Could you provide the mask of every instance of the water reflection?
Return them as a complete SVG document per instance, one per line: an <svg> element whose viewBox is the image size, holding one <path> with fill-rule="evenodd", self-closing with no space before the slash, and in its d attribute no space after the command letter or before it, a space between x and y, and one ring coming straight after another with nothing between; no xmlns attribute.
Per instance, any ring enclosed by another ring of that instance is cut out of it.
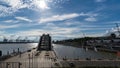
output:
<svg viewBox="0 0 120 68"><path fill-rule="evenodd" d="M86 50L82 48L78 48L70 46L59 45L57 44L53 44L53 49L56 53L59 58L62 58L60 59L67 57L65 58L74 59L78 59L76 58L83 59L89 58L96 59L107 59L105 58L112 59L116 59L116 55L114 54L103 52L96 51L98 52L91 50ZM0 44L0 50L2 50L3 54L6 55L8 50L10 53L13 52L13 48L16 52L19 47L20 51L25 51L29 49L31 49L35 47L37 47L38 43L30 43L28 44Z"/></svg>
<svg viewBox="0 0 120 68"><path fill-rule="evenodd" d="M114 54L103 52L99 52L98 50L98 52L91 50L86 51L86 50L82 48L78 48L69 46L58 45L54 44L53 43L54 49L56 53L59 57L60 59L61 57L61 59L66 57L70 59L80 58L83 59L89 58L96 59L107 59L105 58L110 59L115 59L116 57L116 55Z"/></svg>
<svg viewBox="0 0 120 68"><path fill-rule="evenodd" d="M8 51L11 53L12 53L14 49L16 52L19 47L20 51L23 51L21 52L28 50L29 49L33 49L31 48L37 47L37 43L21 43L19 44L16 43L12 44L0 44L0 49L3 53L3 55L6 55Z"/></svg>

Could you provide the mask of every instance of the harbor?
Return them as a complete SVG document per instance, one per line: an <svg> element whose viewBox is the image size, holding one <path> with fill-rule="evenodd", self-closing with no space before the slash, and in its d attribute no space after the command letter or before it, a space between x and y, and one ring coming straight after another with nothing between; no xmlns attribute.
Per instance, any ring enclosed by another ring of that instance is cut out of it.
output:
<svg viewBox="0 0 120 68"><path fill-rule="evenodd" d="M20 55L14 56L10 58L5 60L4 62L0 62L0 67L3 68L12 68L10 67L15 68L57 68L55 67L59 68L66 67L70 68L73 67L79 68L77 67L84 67L82 68L87 67L114 67L112 68L116 67L119 67L120 65L120 60L116 58L117 59L111 59L105 58L107 59L103 58L105 59L96 59L88 58L84 59L78 58L74 59L66 58L68 57L61 59L56 57L59 57L57 56L56 56L54 51L37 51L34 49L29 52L24 53ZM15 64L20 63L17 65Z"/></svg>
<svg viewBox="0 0 120 68"><path fill-rule="evenodd" d="M58 45L59 44L53 44L50 42L48 41L51 41L51 37L48 35L44 35L44 33L40 39L39 44L38 42L37 47L30 49L26 51L20 53L19 49L17 49L16 54L11 53L12 56L0 61L0 68L57 68L55 67L60 68L67 67L69 68L74 67L78 68L81 67L85 68L83 67L114 67L112 68L116 67L120 67L120 61L119 57L115 54L99 52L100 51L91 50L89 49L87 50L83 48L77 48L75 49L74 47ZM61 50L61 49L65 49L66 50ZM68 50L65 52L63 51ZM70 50L71 52L68 51ZM78 50L80 51L77 51ZM72 52L74 53L71 53ZM79 53L80 52L82 53Z"/></svg>
<svg viewBox="0 0 120 68"><path fill-rule="evenodd" d="M120 0L0 0L0 68L120 68L120 14Z"/></svg>

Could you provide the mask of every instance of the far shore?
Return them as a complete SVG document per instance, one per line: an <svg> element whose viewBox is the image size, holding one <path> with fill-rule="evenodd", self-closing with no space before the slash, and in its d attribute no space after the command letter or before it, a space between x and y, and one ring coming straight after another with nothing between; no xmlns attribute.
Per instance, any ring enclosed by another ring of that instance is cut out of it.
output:
<svg viewBox="0 0 120 68"><path fill-rule="evenodd" d="M78 48L82 48L82 45L78 44L68 43L54 43L57 44L67 46L75 47ZM116 52L106 50L106 49L103 50L99 49L98 51L102 52L111 53L115 54ZM94 50L92 49L90 48L90 50Z"/></svg>

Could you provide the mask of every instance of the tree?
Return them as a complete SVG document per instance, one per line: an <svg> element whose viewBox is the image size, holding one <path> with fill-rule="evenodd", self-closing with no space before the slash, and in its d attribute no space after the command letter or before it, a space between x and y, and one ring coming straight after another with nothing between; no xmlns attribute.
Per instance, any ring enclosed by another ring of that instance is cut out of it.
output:
<svg viewBox="0 0 120 68"><path fill-rule="evenodd" d="M111 33L110 37L112 38L116 38L116 34L112 33Z"/></svg>

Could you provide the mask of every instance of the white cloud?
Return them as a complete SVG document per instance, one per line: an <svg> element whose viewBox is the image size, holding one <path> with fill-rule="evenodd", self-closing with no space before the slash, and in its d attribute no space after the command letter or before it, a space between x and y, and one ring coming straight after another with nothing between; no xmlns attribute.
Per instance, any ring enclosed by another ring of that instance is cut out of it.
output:
<svg viewBox="0 0 120 68"><path fill-rule="evenodd" d="M52 35L65 35L73 33L76 29L77 31L77 28L64 28L58 27L48 28L47 26L47 29L31 29L33 30L21 31L17 33L20 35L21 35L21 34L26 36L33 35L33 36L36 35L42 35L44 33L48 33Z"/></svg>
<svg viewBox="0 0 120 68"><path fill-rule="evenodd" d="M4 6L0 5L0 17L8 16L9 15L16 11L17 10L13 10L10 8L8 8Z"/></svg>
<svg viewBox="0 0 120 68"><path fill-rule="evenodd" d="M105 34L103 33L97 33L93 32L95 33L91 33L84 35L87 37L101 37Z"/></svg>
<svg viewBox="0 0 120 68"><path fill-rule="evenodd" d="M110 36L112 32L113 33L116 34L117 37L120 37L120 32L119 34L120 26L118 31L118 28L111 28L111 30L106 30L105 35L106 36Z"/></svg>
<svg viewBox="0 0 120 68"><path fill-rule="evenodd" d="M12 28L16 28L20 26L20 24L17 24L13 25L0 25L0 29L7 29Z"/></svg>
<svg viewBox="0 0 120 68"><path fill-rule="evenodd" d="M44 33L49 33L55 41L57 38L57 40L60 39L65 39L74 38L83 37L83 33L82 35L81 31L86 30L99 30L96 28L92 28L92 25L91 27L88 25L81 25L82 26L87 26L85 27L77 27L80 26L80 24L80 22L78 26L74 27L65 27L57 26L56 24L52 23L46 23L45 27L41 27L40 29L31 29L27 30L19 31L16 32L15 35L22 36L40 36ZM97 36L100 35L95 33L89 34L89 31L88 33L87 31L88 35L86 33L86 36ZM64 22L63 26L65 24ZM74 23L73 21L72 23Z"/></svg>
<svg viewBox="0 0 120 68"><path fill-rule="evenodd" d="M27 21L27 22L31 22L33 21L25 17L14 17L18 20Z"/></svg>
<svg viewBox="0 0 120 68"><path fill-rule="evenodd" d="M25 36L39 36L43 34L44 33L46 33L47 35L47 33L53 36L51 37L54 39L55 39L59 37L60 38L61 37L65 39L66 38L80 37L80 34L75 34L77 33L73 34L74 32L79 30L78 27L59 27L52 23L46 23L48 24L44 27L40 29L32 29L24 31L18 31L17 34L18 35L22 36L20 35Z"/></svg>
<svg viewBox="0 0 120 68"><path fill-rule="evenodd" d="M97 2L105 2L107 0L94 0Z"/></svg>
<svg viewBox="0 0 120 68"><path fill-rule="evenodd" d="M76 35L78 34L75 35L70 33L72 33L74 29L72 31L71 29L73 28L69 29L70 28L66 29L68 28L64 28L60 30L60 31L56 29L57 30L50 30L52 31L48 30L37 29L25 31L18 32L18 35L21 36L21 35L24 36L40 36L45 33L46 34L50 34L51 35L53 39L60 37L63 37L64 39L67 38L72 38L70 37L74 38L72 37L78 37L79 35L80 34Z"/></svg>
<svg viewBox="0 0 120 68"><path fill-rule="evenodd" d="M5 5L0 5L0 15L2 18L4 16L12 15L14 12L18 11L19 9L26 8L27 7L26 4L23 4L22 0L14 0L13 2L12 0L0 0L0 2L4 3ZM8 5L8 6L5 6L5 5ZM9 6L9 7L8 7Z"/></svg>
<svg viewBox="0 0 120 68"><path fill-rule="evenodd" d="M79 16L79 14L75 13L71 13L73 14L68 14L60 15L56 15L46 18L42 18L40 19L40 23L50 22L55 21L60 21L70 19L75 18Z"/></svg>
<svg viewBox="0 0 120 68"><path fill-rule="evenodd" d="M85 16L94 17L99 15L96 13L92 13L90 12L86 13L82 12L78 15L81 16Z"/></svg>
<svg viewBox="0 0 120 68"><path fill-rule="evenodd" d="M85 18L85 21L93 22L98 20L97 19L93 17L92 17Z"/></svg>
<svg viewBox="0 0 120 68"><path fill-rule="evenodd" d="M111 28L111 30L109 32L113 33L118 32L119 34L120 30L120 27L115 27L117 28Z"/></svg>
<svg viewBox="0 0 120 68"><path fill-rule="evenodd" d="M95 21L95 18L93 18L99 15L95 13L85 13L81 12L83 13L74 13L68 14L58 15L54 15L49 17L43 18L40 19L39 23L43 23L57 21L61 21L71 19L78 17L81 17L79 16L84 17L84 16L89 17L89 18L85 20Z"/></svg>
<svg viewBox="0 0 120 68"><path fill-rule="evenodd" d="M88 17L83 20L87 21L92 22L94 21L97 21L97 18L95 18L99 15L96 13L82 13L79 15L84 16Z"/></svg>
<svg viewBox="0 0 120 68"><path fill-rule="evenodd" d="M14 20L6 20L2 22L9 23L16 23L20 21Z"/></svg>
<svg viewBox="0 0 120 68"><path fill-rule="evenodd" d="M3 0L3 2L4 2L14 8L14 7L18 6L22 4L21 0L13 0L15 1L7 0Z"/></svg>
<svg viewBox="0 0 120 68"><path fill-rule="evenodd" d="M48 9L50 9L50 6L49 8L46 2L46 0L34 0L33 3L39 8L43 10Z"/></svg>
<svg viewBox="0 0 120 68"><path fill-rule="evenodd" d="M12 20L6 20L4 21L3 22L9 23L14 21Z"/></svg>
<svg viewBox="0 0 120 68"><path fill-rule="evenodd" d="M0 36L3 34L5 34L5 31L0 31Z"/></svg>
<svg viewBox="0 0 120 68"><path fill-rule="evenodd" d="M18 11L19 9L26 8L30 9L35 10L41 11L46 9L50 9L50 8L47 4L47 0L13 0L15 1L11 0L0 0L0 3L4 3L4 5L2 4L0 4L0 17L11 15ZM6 7L6 5L7 5L7 6Z"/></svg>

